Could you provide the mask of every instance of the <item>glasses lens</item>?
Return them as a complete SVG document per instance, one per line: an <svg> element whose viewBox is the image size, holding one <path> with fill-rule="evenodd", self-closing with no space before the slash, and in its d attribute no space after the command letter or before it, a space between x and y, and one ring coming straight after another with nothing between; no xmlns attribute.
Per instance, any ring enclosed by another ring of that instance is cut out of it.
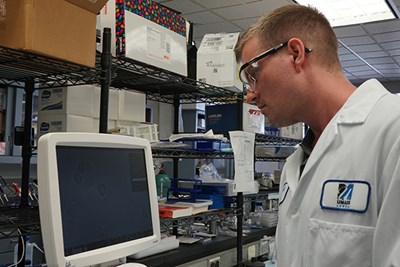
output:
<svg viewBox="0 0 400 267"><path fill-rule="evenodd" d="M248 73L246 71L247 68L243 69L242 69L239 74L239 77L242 83L246 86L249 84L248 75Z"/></svg>

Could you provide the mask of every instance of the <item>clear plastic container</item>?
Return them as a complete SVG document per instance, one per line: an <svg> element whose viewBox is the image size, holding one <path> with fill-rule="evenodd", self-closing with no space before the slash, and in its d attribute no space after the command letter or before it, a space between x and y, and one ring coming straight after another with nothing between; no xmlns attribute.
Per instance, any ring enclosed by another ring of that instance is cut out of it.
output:
<svg viewBox="0 0 400 267"><path fill-rule="evenodd" d="M251 225L255 228L260 228L262 227L261 220L262 214L264 211L263 206L263 202L261 201L256 201L255 204L255 211L250 213Z"/></svg>

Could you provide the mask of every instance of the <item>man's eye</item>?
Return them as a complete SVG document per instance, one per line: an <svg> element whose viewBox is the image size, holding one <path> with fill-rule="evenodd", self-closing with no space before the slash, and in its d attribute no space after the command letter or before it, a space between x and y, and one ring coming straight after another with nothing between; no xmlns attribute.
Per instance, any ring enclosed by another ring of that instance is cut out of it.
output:
<svg viewBox="0 0 400 267"><path fill-rule="evenodd" d="M251 80L258 78L256 77L258 73L258 68L253 68L249 70L248 75L249 77L247 78L251 78Z"/></svg>

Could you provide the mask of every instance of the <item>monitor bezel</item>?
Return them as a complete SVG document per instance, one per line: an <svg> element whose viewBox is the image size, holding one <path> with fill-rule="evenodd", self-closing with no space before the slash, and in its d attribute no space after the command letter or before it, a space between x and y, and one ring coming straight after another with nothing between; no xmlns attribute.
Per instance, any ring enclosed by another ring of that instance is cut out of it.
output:
<svg viewBox="0 0 400 267"><path fill-rule="evenodd" d="M94 133L48 133L40 138L38 144L38 168L39 200L39 208L42 231L42 235L45 251L46 261L49 266L85 266L113 261L117 259L122 258L154 246L160 242L160 227L158 210L158 206L151 148L148 140L134 137L117 135ZM68 256L64 256L64 247L59 188L57 164L56 147L61 145L66 146L117 148L136 148L144 149L147 173L153 231L153 235L148 237L113 245Z"/></svg>

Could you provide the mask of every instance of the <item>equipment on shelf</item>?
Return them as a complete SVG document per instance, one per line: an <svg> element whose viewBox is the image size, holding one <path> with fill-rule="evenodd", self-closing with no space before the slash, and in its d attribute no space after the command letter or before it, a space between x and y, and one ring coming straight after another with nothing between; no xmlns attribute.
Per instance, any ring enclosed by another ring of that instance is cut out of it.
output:
<svg viewBox="0 0 400 267"><path fill-rule="evenodd" d="M169 190L168 191L167 197L167 201L176 202L176 201L183 202L196 202L196 193L202 192L201 191L201 189L202 181L197 179L182 179L175 178L171 179L171 186Z"/></svg>

